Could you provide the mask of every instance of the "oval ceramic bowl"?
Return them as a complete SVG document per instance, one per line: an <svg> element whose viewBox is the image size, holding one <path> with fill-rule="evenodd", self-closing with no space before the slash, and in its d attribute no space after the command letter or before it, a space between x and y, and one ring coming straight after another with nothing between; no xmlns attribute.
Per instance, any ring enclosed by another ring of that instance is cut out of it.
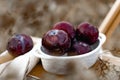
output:
<svg viewBox="0 0 120 80"><path fill-rule="evenodd" d="M68 65L71 63L75 63L72 65L78 66L82 65L87 68L89 68L95 63L98 58L98 57L101 53L102 49L102 44L105 42L106 38L104 34L100 33L99 32L98 44L95 48L95 49L90 52L86 53L86 54L71 56L55 56L49 55L45 53L40 49L39 52L41 53L35 53L36 56L40 58L41 58L43 68L47 71L52 73L59 74L66 74L68 69ZM40 46L41 48L41 45Z"/></svg>

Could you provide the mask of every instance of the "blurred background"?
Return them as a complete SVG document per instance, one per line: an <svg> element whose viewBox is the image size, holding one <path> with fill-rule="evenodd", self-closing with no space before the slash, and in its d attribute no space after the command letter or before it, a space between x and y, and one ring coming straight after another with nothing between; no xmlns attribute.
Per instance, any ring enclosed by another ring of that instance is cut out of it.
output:
<svg viewBox="0 0 120 80"><path fill-rule="evenodd" d="M38 37L42 37L43 34L50 29L53 25L54 24L59 21L67 21L71 22L74 26L75 27L82 22L86 21L89 22L94 25L98 28L102 22L108 12L112 6L115 0L0 0L0 52L6 50L6 45L9 38L10 37L14 34L17 33L24 33L33 36ZM120 39L120 32L119 34L120 28L118 27L114 33L109 43L111 43L105 48L108 49L115 49L119 50L120 48L120 43L118 40L116 43L116 40Z"/></svg>

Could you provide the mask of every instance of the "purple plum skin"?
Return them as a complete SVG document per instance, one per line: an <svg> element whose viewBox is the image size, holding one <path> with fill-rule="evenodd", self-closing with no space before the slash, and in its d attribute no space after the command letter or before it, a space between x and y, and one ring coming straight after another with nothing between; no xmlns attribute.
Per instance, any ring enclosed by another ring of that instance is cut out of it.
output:
<svg viewBox="0 0 120 80"><path fill-rule="evenodd" d="M91 47L87 44L83 42L79 41L80 42L75 42L73 46L73 48L77 54L78 55L86 54L87 53L91 51Z"/></svg>
<svg viewBox="0 0 120 80"><path fill-rule="evenodd" d="M94 43L98 40L99 32L97 28L90 24L86 22L83 23L80 24L80 26L79 24L76 30L76 34L78 39L83 41L89 44L93 44Z"/></svg>
<svg viewBox="0 0 120 80"><path fill-rule="evenodd" d="M70 23L66 21L62 21L57 23L53 26L53 29L56 29L63 30L68 33L69 37L72 39L73 39L75 35L75 31L74 26Z"/></svg>
<svg viewBox="0 0 120 80"><path fill-rule="evenodd" d="M56 51L54 52L58 51L59 52L60 50L61 53L59 54L64 54L70 47L71 46L71 42L70 38L69 38L67 33L66 32L62 30L61 30L54 29L50 30L46 33L43 35L42 42L42 46L48 50L51 51Z"/></svg>
<svg viewBox="0 0 120 80"><path fill-rule="evenodd" d="M33 42L30 36L23 34L17 34L13 36L9 39L7 46L7 49L9 53L15 56L23 55L24 54L31 50L33 47Z"/></svg>

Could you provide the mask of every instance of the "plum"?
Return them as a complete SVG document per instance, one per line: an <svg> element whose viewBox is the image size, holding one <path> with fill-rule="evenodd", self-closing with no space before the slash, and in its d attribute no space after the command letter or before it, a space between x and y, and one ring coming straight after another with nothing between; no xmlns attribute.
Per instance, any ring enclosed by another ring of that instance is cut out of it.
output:
<svg viewBox="0 0 120 80"><path fill-rule="evenodd" d="M73 45L73 48L77 54L78 55L84 54L90 52L91 50L91 49L90 45L85 43L86 42L77 41L79 42L75 42Z"/></svg>
<svg viewBox="0 0 120 80"><path fill-rule="evenodd" d="M53 29L56 29L63 30L68 33L69 37L72 39L73 39L75 35L75 31L74 26L70 23L66 21L62 21L57 23L53 26Z"/></svg>
<svg viewBox="0 0 120 80"><path fill-rule="evenodd" d="M80 40L81 40L89 44L91 44L95 43L98 39L99 33L98 29L89 23L88 22L84 22L79 25L78 26L76 30L77 39Z"/></svg>
<svg viewBox="0 0 120 80"><path fill-rule="evenodd" d="M50 30L43 35L42 40L42 45L43 47L51 52L51 51L54 52L52 51L57 52L58 51L60 55L61 53L61 55L65 54L66 51L70 48L71 44L71 39L69 38L67 33L66 32L62 30L61 30L54 29Z"/></svg>
<svg viewBox="0 0 120 80"><path fill-rule="evenodd" d="M8 40L7 48L8 52L13 55L16 56L22 55L29 51L33 48L33 42L30 36L23 34L17 34L13 36Z"/></svg>

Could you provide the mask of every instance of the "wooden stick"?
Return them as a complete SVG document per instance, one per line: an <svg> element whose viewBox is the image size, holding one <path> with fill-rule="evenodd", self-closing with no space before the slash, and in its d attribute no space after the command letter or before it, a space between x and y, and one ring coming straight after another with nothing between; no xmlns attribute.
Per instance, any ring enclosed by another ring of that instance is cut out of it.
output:
<svg viewBox="0 0 120 80"><path fill-rule="evenodd" d="M8 51L3 51L5 52L1 53L0 58L0 64L11 60L15 58L16 57L12 56L9 52L8 54Z"/></svg>
<svg viewBox="0 0 120 80"><path fill-rule="evenodd" d="M118 14L119 14L120 8L120 0L116 0L114 4L113 5L113 6L110 11L109 11L107 15L103 21L99 28L99 31L106 34L106 33L111 27L112 23L114 23L114 21L115 21ZM113 27L115 27L114 25Z"/></svg>
<svg viewBox="0 0 120 80"><path fill-rule="evenodd" d="M112 23L110 27L105 34L106 34L108 41L109 39L110 38L112 34L118 26L120 23L120 10L116 18L113 23Z"/></svg>

